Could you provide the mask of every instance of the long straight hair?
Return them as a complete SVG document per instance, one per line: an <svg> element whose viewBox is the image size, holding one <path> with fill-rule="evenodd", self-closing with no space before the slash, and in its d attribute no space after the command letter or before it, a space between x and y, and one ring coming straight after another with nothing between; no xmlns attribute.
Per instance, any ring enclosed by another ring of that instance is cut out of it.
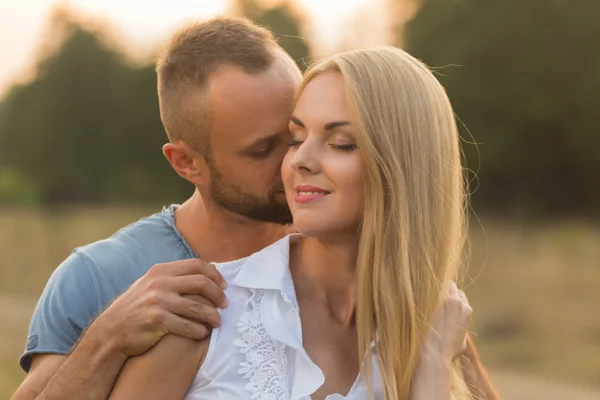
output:
<svg viewBox="0 0 600 400"><path fill-rule="evenodd" d="M356 312L359 355L370 354L372 341L378 357L385 400L406 400L409 395L412 377L418 362L421 348L435 312L447 294L450 281L457 278L465 235L465 209L466 199L458 132L450 102L443 87L425 65L399 48L385 47L338 54L312 66L306 74L298 93L316 76L325 73L340 73L344 81L346 101L356 136L357 145L364 160L364 211L359 233ZM452 399L474 399L462 376L459 362L453 365ZM365 376L372 390L372 368L370 356L361 360L361 375Z"/></svg>

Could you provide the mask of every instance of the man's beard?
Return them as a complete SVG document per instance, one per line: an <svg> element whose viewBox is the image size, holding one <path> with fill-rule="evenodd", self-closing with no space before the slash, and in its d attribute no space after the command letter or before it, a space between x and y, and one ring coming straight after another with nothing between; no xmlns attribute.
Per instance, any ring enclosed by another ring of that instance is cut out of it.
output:
<svg viewBox="0 0 600 400"><path fill-rule="evenodd" d="M209 193L212 199L223 208L229 211L248 218L258 221L287 225L292 223L292 216L287 202L282 203L276 200L276 196L277 190L274 188L265 199L243 191L240 187L227 181L215 166L209 165L211 175L210 180Z"/></svg>

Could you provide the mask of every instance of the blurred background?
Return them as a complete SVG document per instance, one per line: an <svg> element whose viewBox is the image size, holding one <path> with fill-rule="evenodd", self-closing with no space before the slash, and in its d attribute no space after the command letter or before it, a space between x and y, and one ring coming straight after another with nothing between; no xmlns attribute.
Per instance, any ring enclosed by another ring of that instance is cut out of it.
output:
<svg viewBox="0 0 600 400"><path fill-rule="evenodd" d="M166 205L183 201L193 189L174 174L160 152L166 138L159 119L153 62L169 34L182 23L219 14L244 15L271 29L303 70L311 61L343 50L387 44L400 46L433 67L449 94L460 122L472 201L468 294L475 311L473 331L484 361L506 399L600 399L600 59L600 0L319 0L274 1L246 0L69 0L3 0L0 4L0 324L0 398L9 398L24 376L17 364L33 307L53 269L76 247L105 237L123 226Z"/></svg>

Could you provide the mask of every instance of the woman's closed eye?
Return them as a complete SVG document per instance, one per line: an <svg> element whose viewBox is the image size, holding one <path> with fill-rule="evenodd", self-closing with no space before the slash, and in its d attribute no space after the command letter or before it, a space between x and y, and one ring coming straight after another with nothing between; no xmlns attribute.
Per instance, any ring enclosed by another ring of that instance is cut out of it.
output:
<svg viewBox="0 0 600 400"><path fill-rule="evenodd" d="M350 143L341 144L331 143L330 146L335 149L337 150L344 151L352 151L356 149L356 144Z"/></svg>
<svg viewBox="0 0 600 400"><path fill-rule="evenodd" d="M303 142L304 141L296 140L292 139L288 144L289 147L292 148L296 148L300 146Z"/></svg>
<svg viewBox="0 0 600 400"><path fill-rule="evenodd" d="M348 134L344 133L335 133L328 138L328 143L330 147L336 150L343 151L352 151L356 149L356 144L353 135Z"/></svg>
<svg viewBox="0 0 600 400"><path fill-rule="evenodd" d="M357 148L356 144L352 143L338 143L334 142L329 144L330 147L336 150L343 151L352 151L356 149ZM287 145L291 148L297 148L305 142L301 140L292 139Z"/></svg>
<svg viewBox="0 0 600 400"><path fill-rule="evenodd" d="M295 130L291 130L288 145L291 148L298 148L306 139L306 133L305 133L301 130L293 129Z"/></svg>

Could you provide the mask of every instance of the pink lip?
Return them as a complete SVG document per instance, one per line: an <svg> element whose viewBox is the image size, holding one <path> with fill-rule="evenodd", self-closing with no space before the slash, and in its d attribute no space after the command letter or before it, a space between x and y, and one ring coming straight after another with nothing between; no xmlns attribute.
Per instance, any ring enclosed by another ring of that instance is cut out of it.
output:
<svg viewBox="0 0 600 400"><path fill-rule="evenodd" d="M296 193L295 200L298 203L305 203L317 200L322 199L327 196L330 192L324 189L313 186L305 185L303 186L297 186L295 189ZM311 194L300 194L300 192L308 192Z"/></svg>

